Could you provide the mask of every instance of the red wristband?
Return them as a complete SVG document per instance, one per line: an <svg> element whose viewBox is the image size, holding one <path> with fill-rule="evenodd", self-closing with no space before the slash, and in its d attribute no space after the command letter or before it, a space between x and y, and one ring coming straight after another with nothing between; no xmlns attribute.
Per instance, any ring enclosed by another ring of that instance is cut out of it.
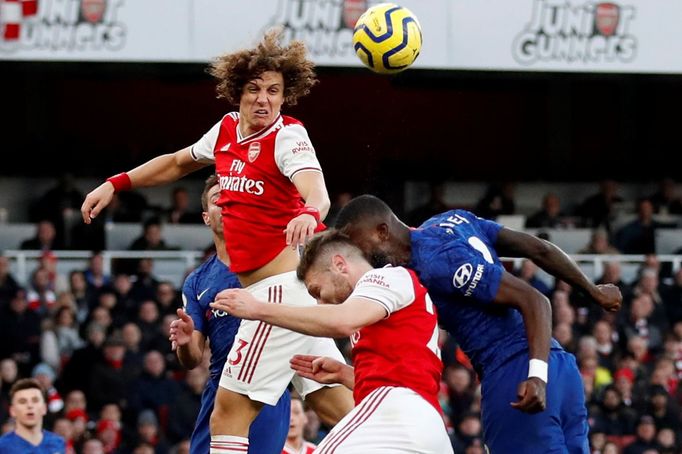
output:
<svg viewBox="0 0 682 454"><path fill-rule="evenodd" d="M304 206L298 211L297 216L303 214L307 214L313 216L318 224L320 223L320 214L319 210L315 207L311 206Z"/></svg>
<svg viewBox="0 0 682 454"><path fill-rule="evenodd" d="M115 193L129 190L133 187L129 176L126 172L122 172L107 179L114 187Z"/></svg>

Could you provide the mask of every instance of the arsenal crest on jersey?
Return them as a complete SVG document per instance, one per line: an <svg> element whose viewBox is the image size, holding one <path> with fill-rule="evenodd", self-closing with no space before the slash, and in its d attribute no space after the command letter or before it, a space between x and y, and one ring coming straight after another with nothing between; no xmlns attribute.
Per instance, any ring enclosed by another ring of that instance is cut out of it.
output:
<svg viewBox="0 0 682 454"><path fill-rule="evenodd" d="M597 30L603 35L607 37L612 36L615 32L619 22L620 10L618 5L614 3L606 2L604 3L600 3L596 5L595 24Z"/></svg>
<svg viewBox="0 0 682 454"><path fill-rule="evenodd" d="M251 163L255 161L259 155L261 150L261 146L260 142L254 142L250 144L248 151L247 157L249 162L251 162Z"/></svg>

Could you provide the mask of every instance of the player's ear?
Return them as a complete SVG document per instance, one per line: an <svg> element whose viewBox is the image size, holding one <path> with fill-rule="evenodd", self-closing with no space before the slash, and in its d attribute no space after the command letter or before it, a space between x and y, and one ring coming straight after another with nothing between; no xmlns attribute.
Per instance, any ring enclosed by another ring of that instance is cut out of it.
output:
<svg viewBox="0 0 682 454"><path fill-rule="evenodd" d="M336 254L332 256L332 269L339 272L345 272L347 268L347 264L345 259L344 258L341 254Z"/></svg>
<svg viewBox="0 0 682 454"><path fill-rule="evenodd" d="M390 237L390 229L387 223L379 223L376 227L376 232L378 236L379 239L383 242L388 241Z"/></svg>
<svg viewBox="0 0 682 454"><path fill-rule="evenodd" d="M205 225L210 226L210 220L209 213L205 211L203 212L202 213L202 218L204 222Z"/></svg>

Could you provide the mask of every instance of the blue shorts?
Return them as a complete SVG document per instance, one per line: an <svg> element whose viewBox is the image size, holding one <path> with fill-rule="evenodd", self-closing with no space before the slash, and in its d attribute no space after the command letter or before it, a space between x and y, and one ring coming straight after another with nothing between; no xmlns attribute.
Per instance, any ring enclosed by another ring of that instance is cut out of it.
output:
<svg viewBox="0 0 682 454"><path fill-rule="evenodd" d="M546 397L546 409L542 412L534 414L524 413L511 407L509 403L517 401L517 385L528 378L528 352L515 356L482 378L482 414L483 438L491 454L509 453L520 454L589 454L587 411L585 404L583 383L573 355L564 350L550 350L547 392Z"/></svg>
<svg viewBox="0 0 682 454"><path fill-rule="evenodd" d="M249 454L281 454L289 430L290 410L290 392L286 390L275 406L265 405L257 417L251 425L249 433ZM194 430L191 436L190 447L190 454L208 454L210 447L210 417L213 410L218 386L218 380L209 379L202 395L200 411L197 417Z"/></svg>

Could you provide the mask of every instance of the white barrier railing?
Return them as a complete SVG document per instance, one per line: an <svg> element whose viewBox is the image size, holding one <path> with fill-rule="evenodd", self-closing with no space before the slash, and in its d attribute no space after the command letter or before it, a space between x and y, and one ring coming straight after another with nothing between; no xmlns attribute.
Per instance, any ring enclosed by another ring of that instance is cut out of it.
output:
<svg viewBox="0 0 682 454"><path fill-rule="evenodd" d="M198 265L203 253L198 251L133 251L101 251L104 261L104 274L110 274L112 269L112 261L116 259L133 259L148 258L155 259L155 268L158 263L170 261L172 266L166 268L166 272L155 273L160 278L174 282L176 286L180 286L187 271ZM602 275L604 263L615 261L624 264L638 266L645 261L645 255L570 255L592 279ZM10 259L12 273L21 285L27 285L30 279L30 275L35 268L42 254L42 251L8 250L2 254ZM53 251L58 259L58 271L66 274L74 269L85 269L88 260L93 253L87 251ZM682 255L658 255L657 257L661 263L670 263L674 273L682 266ZM513 261L515 266L519 265L522 259L513 259L503 258L504 261ZM628 281L633 276L624 276L624 280Z"/></svg>

